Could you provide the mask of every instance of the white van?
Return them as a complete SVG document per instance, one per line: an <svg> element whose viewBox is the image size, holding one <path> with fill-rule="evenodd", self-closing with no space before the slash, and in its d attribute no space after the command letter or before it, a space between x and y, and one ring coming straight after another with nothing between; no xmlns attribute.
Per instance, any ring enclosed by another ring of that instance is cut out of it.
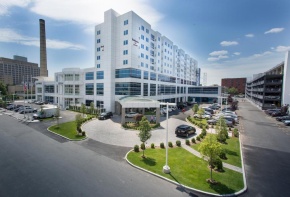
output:
<svg viewBox="0 0 290 197"><path fill-rule="evenodd" d="M55 116L57 111L57 107L54 106L54 107L43 108L39 110L38 110L36 114L33 114L33 118L36 119L46 118L53 117Z"/></svg>

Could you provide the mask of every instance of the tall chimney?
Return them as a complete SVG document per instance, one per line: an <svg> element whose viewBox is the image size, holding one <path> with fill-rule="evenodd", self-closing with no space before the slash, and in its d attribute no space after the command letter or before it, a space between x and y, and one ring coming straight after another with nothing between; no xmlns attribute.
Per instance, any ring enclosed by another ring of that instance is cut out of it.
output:
<svg viewBox="0 0 290 197"><path fill-rule="evenodd" d="M45 25L45 20L41 19L39 19L40 31L40 76L43 76L48 77L47 62L46 44Z"/></svg>

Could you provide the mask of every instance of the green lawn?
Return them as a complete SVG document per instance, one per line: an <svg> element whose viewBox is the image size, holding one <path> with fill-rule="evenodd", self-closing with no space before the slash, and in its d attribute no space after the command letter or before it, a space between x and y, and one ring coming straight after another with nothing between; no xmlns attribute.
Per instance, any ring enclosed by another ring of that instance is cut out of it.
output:
<svg viewBox="0 0 290 197"><path fill-rule="evenodd" d="M132 163L138 166L160 175L177 182L190 187L208 192L220 194L230 194L238 191L243 189L243 178L242 174L228 169L224 168L225 172L217 172L213 171L213 178L220 183L216 185L212 185L206 182L206 179L210 178L210 170L208 166L207 162L202 159L195 156L182 148L170 148L168 151L168 164L171 169L171 174L164 174L162 170L165 163L165 149L146 149L145 154L146 158L142 159L142 152L136 153L131 151L128 155L128 160Z"/></svg>
<svg viewBox="0 0 290 197"><path fill-rule="evenodd" d="M238 167L242 167L241 162L240 147L239 143L239 139L238 138L234 138L230 137L230 138L226 140L227 144L221 144L223 149L225 149L227 158L226 160L221 160L224 162ZM196 150L198 150L199 143L197 144L195 144L191 145L192 148Z"/></svg>
<svg viewBox="0 0 290 197"><path fill-rule="evenodd" d="M59 134L68 138L72 140L80 140L85 138L85 136L81 136L77 135L76 126L75 122L73 120L72 122L68 122L60 124L59 125L59 126L56 125L49 127L49 130L55 133Z"/></svg>

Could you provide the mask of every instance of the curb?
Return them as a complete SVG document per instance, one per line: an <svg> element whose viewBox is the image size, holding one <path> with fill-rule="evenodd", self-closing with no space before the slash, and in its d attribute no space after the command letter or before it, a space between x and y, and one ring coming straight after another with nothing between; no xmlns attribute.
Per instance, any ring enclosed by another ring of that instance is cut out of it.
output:
<svg viewBox="0 0 290 197"><path fill-rule="evenodd" d="M167 178L153 172L149 171L145 169L135 165L128 160L127 157L128 154L134 150L132 148L131 150L127 152L125 156L125 161L126 159L127 163L133 167L148 173L162 179L174 184L182 187L195 192L202 194L204 194L212 196L234 196L239 195L245 192L245 187L241 190L235 193L229 194L216 194L208 192L207 192L190 187L183 185L177 182L171 180Z"/></svg>

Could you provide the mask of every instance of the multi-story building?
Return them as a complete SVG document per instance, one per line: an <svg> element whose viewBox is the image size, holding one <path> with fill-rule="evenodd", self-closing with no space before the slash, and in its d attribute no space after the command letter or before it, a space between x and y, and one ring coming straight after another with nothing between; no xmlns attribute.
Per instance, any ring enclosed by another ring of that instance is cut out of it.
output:
<svg viewBox="0 0 290 197"><path fill-rule="evenodd" d="M8 85L17 85L21 84L25 81L30 81L32 77L36 77L40 75L40 69L38 66L38 64L34 63L28 62L26 57L23 57L14 55L12 59L1 57L0 58L0 80L4 83Z"/></svg>
<svg viewBox="0 0 290 197"><path fill-rule="evenodd" d="M239 93L240 93L244 94L245 92L246 80L246 78L224 78L222 79L221 80L221 85L222 87L231 88L233 87L237 89Z"/></svg>
<svg viewBox="0 0 290 197"><path fill-rule="evenodd" d="M290 104L290 92L289 88L290 80L290 62L289 58L290 58L289 54L289 50L286 54L285 61L277 65L271 69L263 73L257 74L252 77L254 78L246 82L246 97L250 99L255 103L262 109L267 109L275 107L281 107L279 106Z"/></svg>
<svg viewBox="0 0 290 197"><path fill-rule="evenodd" d="M111 111L116 111L116 102L126 96L141 96L145 98L167 102L174 102L191 101L195 98L201 96L206 96L210 100L218 97L221 88L215 87L215 91L206 91L206 93L195 90L200 83L200 72L197 61L183 50L174 44L170 39L158 32L153 30L149 24L135 13L133 11L120 15L113 10L109 10L105 12L104 22L95 27L95 67L84 69L63 69L63 71L55 74L55 82L42 80L37 81L37 98L60 104L65 107L69 105L84 103L88 106L92 101L97 107L101 107Z"/></svg>

